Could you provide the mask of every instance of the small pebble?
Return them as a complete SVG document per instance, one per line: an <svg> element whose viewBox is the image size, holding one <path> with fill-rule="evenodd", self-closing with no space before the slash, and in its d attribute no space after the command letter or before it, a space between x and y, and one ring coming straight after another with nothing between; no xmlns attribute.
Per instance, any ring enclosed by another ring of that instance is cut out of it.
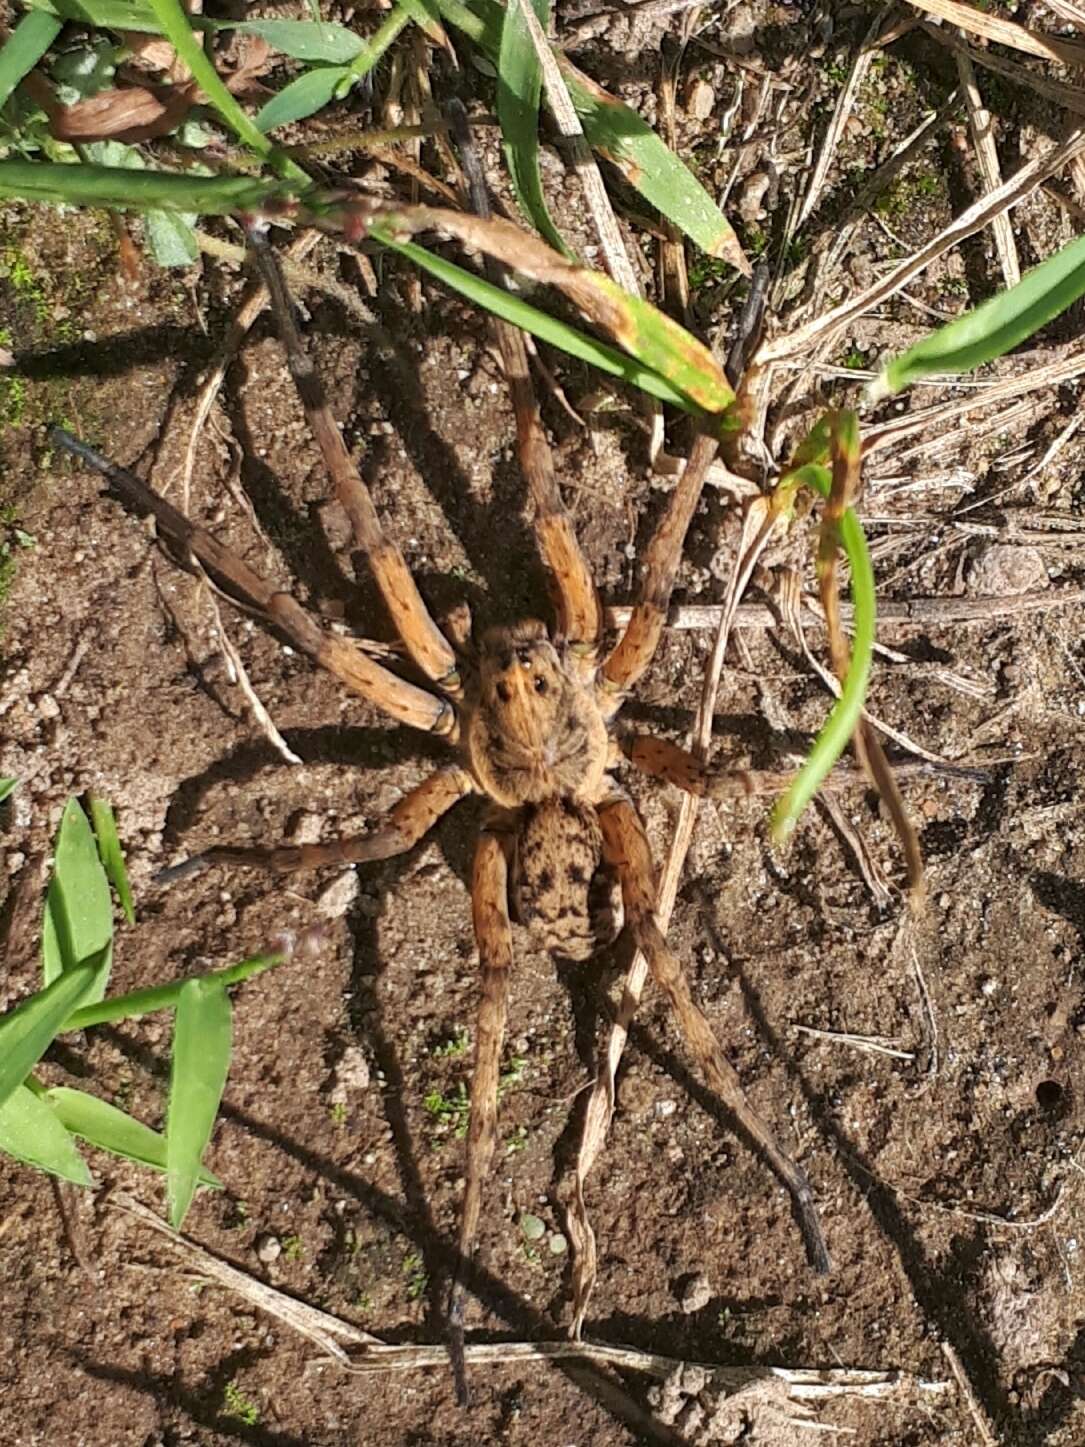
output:
<svg viewBox="0 0 1085 1447"><path fill-rule="evenodd" d="M715 95L712 85L702 78L692 82L687 89L686 102L686 110L693 118L703 121L708 119L712 115L715 104Z"/></svg>
<svg viewBox="0 0 1085 1447"><path fill-rule="evenodd" d="M566 1253L568 1245L566 1237L560 1233L552 1233L547 1244L552 1255L559 1256Z"/></svg>
<svg viewBox="0 0 1085 1447"><path fill-rule="evenodd" d="M520 1228L526 1240L531 1241L537 1241L545 1234L545 1224L539 1217L531 1213L521 1213L519 1220Z"/></svg>
<svg viewBox="0 0 1085 1447"><path fill-rule="evenodd" d="M347 913L357 898L359 890L359 879L355 868L350 868L324 888L318 896L316 902L319 912L327 919L338 919Z"/></svg>
<svg viewBox="0 0 1085 1447"><path fill-rule="evenodd" d="M703 1273L699 1273L689 1281L682 1293L680 1301L681 1307L684 1313L691 1314L698 1312L708 1305L712 1297L712 1290L707 1278Z"/></svg>
<svg viewBox="0 0 1085 1447"><path fill-rule="evenodd" d="M256 1245L258 1259L265 1264L271 1264L279 1258L282 1252L282 1245L278 1238L269 1233L258 1238Z"/></svg>
<svg viewBox="0 0 1085 1447"><path fill-rule="evenodd" d="M45 718L55 718L59 716L60 708L56 700L51 694L43 693L36 700L36 706L40 714Z"/></svg>

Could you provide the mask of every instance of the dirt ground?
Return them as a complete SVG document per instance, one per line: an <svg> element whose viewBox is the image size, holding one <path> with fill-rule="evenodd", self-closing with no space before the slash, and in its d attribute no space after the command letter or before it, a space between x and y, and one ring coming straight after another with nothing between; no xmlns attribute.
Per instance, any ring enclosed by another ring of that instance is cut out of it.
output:
<svg viewBox="0 0 1085 1447"><path fill-rule="evenodd" d="M1085 1190L1082 1170L1085 892L1082 434L1063 435L1082 404L1078 380L1028 394L1028 372L1074 347L1081 306L988 376L1021 375L1023 395L874 455L862 504L886 614L869 707L897 732L893 758L924 752L980 772L932 771L904 784L928 866L927 906L913 917L900 895L900 851L870 798L841 792L838 809L893 892L879 905L839 824L815 808L785 852L771 847L761 800L703 807L670 936L753 1101L812 1178L834 1265L827 1279L811 1274L787 1196L690 1070L661 1003L649 994L629 1042L613 1131L589 1190L601 1265L585 1336L690 1363L901 1372L881 1398L830 1397L804 1410L769 1388L714 1419L712 1394L681 1404L637 1370L607 1375L529 1361L472 1369L470 1410L457 1409L445 1370L354 1377L271 1316L204 1280L115 1202L122 1189L162 1212L159 1180L96 1155L96 1191L57 1196L46 1177L0 1160L0 1441L16 1444L260 1444L267 1447L503 1442L608 1447L645 1441L804 1443L831 1427L861 1447L973 1442L1073 1447L1085 1440ZM0 814L1 1006L34 989L39 904L50 845L65 799L91 789L115 804L138 906L136 926L118 926L117 992L227 964L319 921L328 933L320 952L237 991L235 1059L208 1160L228 1189L199 1196L186 1225L192 1238L247 1273L392 1342L438 1342L463 1181L462 1089L469 1081L477 976L466 883L481 808L465 802L404 860L287 880L223 869L156 890L155 872L211 843L314 839L363 830L443 757L440 744L392 727L225 604L221 623L270 717L300 762L284 762L231 677L212 600L88 474L49 455L43 423L61 421L180 500L182 466L202 371L217 355L244 282L232 264L124 276L105 220L7 208L0 216L0 314L16 363L2 378L0 772L22 782ZM309 264L356 294L354 309L314 288L305 297L316 357L380 510L438 615L467 600L479 618L545 613L505 389L479 315L385 256L376 296L327 240ZM554 965L518 931L497 1162L485 1203L473 1341L559 1339L572 1297L561 1194L622 953L581 969ZM741 5L703 31L679 68L678 146L717 195L734 171L730 203L747 248L771 256L869 15ZM356 558L266 317L252 331L200 438L188 510L335 624L384 640L390 632ZM545 398L566 497L607 603L635 598L640 554L671 484L648 469L643 418L581 369L548 355L585 428ZM741 627L731 647L714 732L720 756L767 768L807 745L828 697L786 629ZM998 285L998 257L984 232L864 320L773 407L789 438L827 401L856 397L845 372L911 340ZM889 49L861 91L808 235L830 237L856 185L954 84L952 65L934 43L908 35ZM861 226L818 307L852 294L979 194L975 162L957 114ZM159 1124L168 1067L168 1025L154 1017L64 1041L43 1067ZM556 19L583 66L655 120L660 44L680 34L681 16L589 17L566 5ZM696 709L712 635L673 629L624 718L681 742ZM678 598L718 602L733 558L737 510L711 491L691 527ZM744 290L704 261L693 264L692 323L724 349ZM991 84L1007 172L1062 120ZM1012 214L1024 265L1068 236L1064 211L1041 195ZM676 792L629 779L661 859L678 817ZM959 386L926 387L874 420L966 395ZM559 218L581 239L575 182L554 183ZM908 624L891 605L936 598L972 621L935 609ZM740 121L721 150L713 139L741 81ZM650 286L653 238L628 229ZM785 284L773 327L797 314Z"/></svg>

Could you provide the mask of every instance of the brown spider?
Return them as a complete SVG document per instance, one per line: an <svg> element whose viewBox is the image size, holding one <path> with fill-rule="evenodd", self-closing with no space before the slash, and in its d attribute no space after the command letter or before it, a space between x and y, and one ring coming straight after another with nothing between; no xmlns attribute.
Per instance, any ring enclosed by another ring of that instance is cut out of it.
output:
<svg viewBox="0 0 1085 1447"><path fill-rule="evenodd" d="M269 250L256 246L301 400L408 656L430 686L421 688L377 662L353 642L328 632L289 594L278 590L137 478L55 428L54 439L105 475L122 499L153 518L182 554L194 558L236 597L354 692L396 721L443 736L456 756L404 797L371 833L324 843L268 848L216 847L165 872L167 880L215 863L256 866L283 872L390 858L412 848L456 802L473 793L490 800L473 866L472 915L482 969L458 1268L449 1305L454 1361L463 1359L463 1272L475 1245L483 1188L495 1146L499 1065L512 961L511 918L517 917L553 955L582 962L615 937L623 917L672 1008L692 1057L745 1132L788 1185L808 1228L813 1214L810 1186L750 1105L655 918L656 874L644 825L613 770L623 761L690 792L718 797L779 785L782 777L718 773L671 744L645 735L615 740L611 731L626 695L647 670L660 639L686 532L715 446L700 437L649 548L643 596L615 647L603 651L603 614L591 575L552 475L543 495L536 482L534 530L555 600L556 627L531 619L486 632L477 648L445 638L428 611L399 549L383 532L367 489L352 464L301 340L285 288Z"/></svg>

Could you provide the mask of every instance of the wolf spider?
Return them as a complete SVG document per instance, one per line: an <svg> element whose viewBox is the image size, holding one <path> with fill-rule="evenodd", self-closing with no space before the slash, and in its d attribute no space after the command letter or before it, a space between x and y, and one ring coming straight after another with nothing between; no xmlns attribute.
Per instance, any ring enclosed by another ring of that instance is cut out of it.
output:
<svg viewBox="0 0 1085 1447"><path fill-rule="evenodd" d="M300 398L407 655L427 684L422 687L379 663L354 642L325 630L290 594L279 590L133 475L56 428L54 439L104 475L123 502L152 517L180 554L197 560L229 593L353 692L394 720L444 738L455 756L400 800L369 834L321 843L270 847L215 847L164 872L163 883L211 864L254 866L282 873L387 859L411 849L455 803L474 793L490 801L474 857L471 898L481 974L458 1264L448 1303L453 1359L462 1361L465 1269L475 1246L484 1185L495 1148L499 1066L513 956L512 918L527 926L541 947L566 960L587 961L626 924L672 1010L685 1043L709 1085L791 1191L807 1235L817 1237L810 1187L749 1103L655 918L656 874L645 828L614 770L624 763L694 794L722 797L781 787L787 776L720 773L671 743L644 734L616 738L613 729L623 702L650 665L661 637L685 537L714 447L699 437L648 550L643 593L616 645L604 650L601 602L552 473L544 491L534 485L534 534L550 584L556 617L553 628L533 618L488 630L474 647L461 632L450 642L432 618L397 545L384 534L367 489L350 460L300 336L288 294L270 247L253 237Z"/></svg>

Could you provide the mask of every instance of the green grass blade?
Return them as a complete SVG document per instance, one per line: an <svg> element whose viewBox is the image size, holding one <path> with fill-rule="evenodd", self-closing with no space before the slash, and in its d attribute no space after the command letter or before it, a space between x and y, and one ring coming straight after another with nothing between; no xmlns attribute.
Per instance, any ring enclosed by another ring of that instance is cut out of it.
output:
<svg viewBox="0 0 1085 1447"><path fill-rule="evenodd" d="M748 276L752 272L733 228L697 178L636 111L615 98L580 71L560 52L557 57L572 100L589 143L602 157L615 165L633 188L709 255L720 257Z"/></svg>
<svg viewBox="0 0 1085 1447"><path fill-rule="evenodd" d="M549 212L543 190L539 162L539 110L542 82L541 68L526 20L518 0L509 0L504 15L498 59L497 112L508 167L516 196L524 214L553 247L567 256L572 255ZM549 22L549 0L523 0L531 5L545 33Z"/></svg>
<svg viewBox="0 0 1085 1447"><path fill-rule="evenodd" d="M296 184L242 176L197 176L111 166L66 164L8 159L0 161L0 199L19 199L32 202L143 211L157 209L173 213L228 214L244 211L257 211L275 198L296 196L299 189Z"/></svg>
<svg viewBox="0 0 1085 1447"><path fill-rule="evenodd" d="M1005 354L1040 329L1085 294L1085 236L1081 236L1025 275L1017 285L991 298L982 305L931 334L911 349L891 360L870 388L870 400L877 401L932 373L957 373L973 369Z"/></svg>
<svg viewBox="0 0 1085 1447"><path fill-rule="evenodd" d="M187 17L178 0L149 0L150 7L160 26L162 34L170 41L179 57L188 67L207 99L242 142L284 175L305 180L305 173L290 159L277 152L230 92L199 43Z"/></svg>
<svg viewBox="0 0 1085 1447"><path fill-rule="evenodd" d="M295 20L275 20L269 19L234 23L228 22L218 27L256 35L262 38L274 49L293 58L304 61L343 65L353 60L364 47L364 42L357 34L343 26L332 22Z"/></svg>
<svg viewBox="0 0 1085 1447"><path fill-rule="evenodd" d="M308 117L320 111L333 100L341 87L352 80L352 71L347 66L326 66L306 71L290 82L266 102L255 118L256 127L263 133Z"/></svg>
<svg viewBox="0 0 1085 1447"><path fill-rule="evenodd" d="M20 1084L0 1105L0 1150L17 1159L77 1185L88 1186L93 1184L90 1171L69 1134L47 1100Z"/></svg>
<svg viewBox="0 0 1085 1447"><path fill-rule="evenodd" d="M0 1102L6 1101L24 1081L71 1014L93 990L99 962L96 956L67 971L44 989L23 1002L0 1019Z"/></svg>
<svg viewBox="0 0 1085 1447"><path fill-rule="evenodd" d="M555 318L499 287L415 243L397 240L391 228L375 223L370 229L373 236L472 302L565 352L668 403L700 416L700 411L685 395L663 378L624 353Z"/></svg>
<svg viewBox="0 0 1085 1447"><path fill-rule="evenodd" d="M374 33L364 44L364 49L351 64L351 69L355 76L362 77L375 65L409 22L411 18L410 10L404 4L399 4L392 10Z"/></svg>
<svg viewBox="0 0 1085 1447"><path fill-rule="evenodd" d="M720 256L748 274L749 268L733 230L702 184L636 111L617 100L574 66L559 49L555 53L586 136L592 147L618 167L633 187L710 255ZM443 18L470 38L498 67L504 16L504 8L493 0L472 0L468 6L460 0L436 0Z"/></svg>
<svg viewBox="0 0 1085 1447"><path fill-rule="evenodd" d="M185 986L194 982L231 986L284 963L292 958L292 950L283 950L251 957L235 965L188 979L151 987L111 998L75 1011L63 1024L63 1033L86 1029L92 1026L136 1018L165 1009L176 1009Z"/></svg>
<svg viewBox="0 0 1085 1447"><path fill-rule="evenodd" d="M840 538L850 566L854 632L850 665L842 691L788 793L779 801L772 814L772 832L777 844L788 838L801 815L849 743L861 716L872 664L876 622L876 595L873 569L863 530L853 510L846 510L840 523ZM810 462L783 479L808 484L827 498L831 490L831 474L826 467Z"/></svg>
<svg viewBox="0 0 1085 1447"><path fill-rule="evenodd" d="M66 20L99 28L106 28L120 31L127 30L143 33L162 34L160 24L146 0L26 0L28 8L54 15Z"/></svg>
<svg viewBox="0 0 1085 1447"><path fill-rule="evenodd" d="M0 52L0 106L7 102L16 87L48 50L61 28L61 20L42 11L32 11L21 19Z"/></svg>
<svg viewBox="0 0 1085 1447"><path fill-rule="evenodd" d="M14 791L17 787L19 781L15 778L0 778L0 803L3 803Z"/></svg>
<svg viewBox="0 0 1085 1447"><path fill-rule="evenodd" d="M135 914L132 896L113 812L109 804L91 795L90 802L91 816L97 841L99 856L108 878L117 894L128 924L135 924Z"/></svg>
<svg viewBox="0 0 1085 1447"><path fill-rule="evenodd" d="M42 948L43 979L48 984L96 953L101 959L101 975L93 998L101 999L104 994L111 962L111 944L113 932L112 907L108 881L89 822L78 802L70 799L65 809L56 841L53 875L47 892L43 921Z"/></svg>
<svg viewBox="0 0 1085 1447"><path fill-rule="evenodd" d="M231 1006L226 990L219 982L188 981L180 993L174 1030L166 1137L168 1216L171 1225L179 1231L196 1191L204 1151L209 1143L228 1073L232 1040Z"/></svg>
<svg viewBox="0 0 1085 1447"><path fill-rule="evenodd" d="M84 1140L90 1145L118 1156L163 1172L167 1170L166 1137L98 1097L82 1091L65 1087L56 1087L47 1091L46 1097L56 1116L67 1132ZM199 1174L199 1184L218 1189L222 1189L222 1181L203 1167Z"/></svg>

